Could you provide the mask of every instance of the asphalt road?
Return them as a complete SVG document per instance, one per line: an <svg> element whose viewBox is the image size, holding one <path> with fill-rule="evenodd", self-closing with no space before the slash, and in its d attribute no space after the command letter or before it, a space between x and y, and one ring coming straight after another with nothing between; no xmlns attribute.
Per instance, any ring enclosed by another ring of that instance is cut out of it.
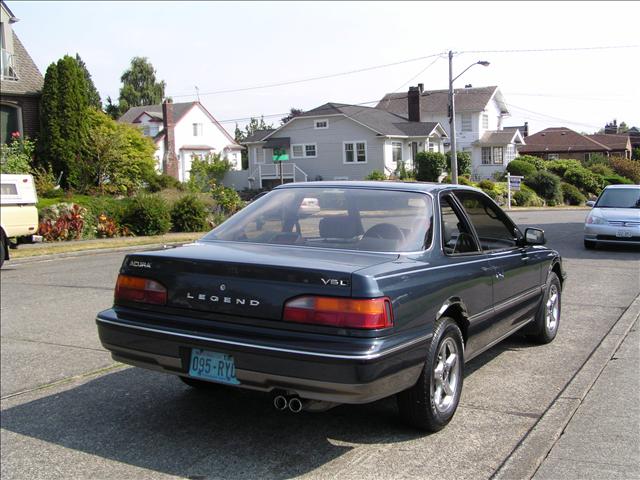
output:
<svg viewBox="0 0 640 480"><path fill-rule="evenodd" d="M582 227L586 211L518 212L512 216L520 225L539 225L545 229L549 245L561 252L570 276L563 295L563 311L559 335L551 345L536 346L519 337L509 339L466 365L462 402L452 423L438 434L424 435L402 426L397 419L394 399L386 399L364 406L341 406L321 414L281 414L272 408L269 395L219 386L209 393L195 392L173 377L115 364L99 344L94 321L96 312L110 306L113 287L124 253L107 253L29 263L9 262L1 272L1 478L20 478L291 478L489 478L502 465L588 358L640 290L640 252L614 248L585 251L582 245Z"/></svg>

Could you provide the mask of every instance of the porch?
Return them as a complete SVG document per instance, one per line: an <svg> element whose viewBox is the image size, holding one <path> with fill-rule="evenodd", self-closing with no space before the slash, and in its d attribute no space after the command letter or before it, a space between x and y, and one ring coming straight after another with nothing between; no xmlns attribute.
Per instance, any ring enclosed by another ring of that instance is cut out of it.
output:
<svg viewBox="0 0 640 480"><path fill-rule="evenodd" d="M252 184L252 188L256 188L260 189L264 188L263 182L273 180L278 180L282 179L289 182L305 182L309 179L306 173L294 163L286 162L279 162L270 164L264 163L258 163L251 171L248 178L249 183Z"/></svg>

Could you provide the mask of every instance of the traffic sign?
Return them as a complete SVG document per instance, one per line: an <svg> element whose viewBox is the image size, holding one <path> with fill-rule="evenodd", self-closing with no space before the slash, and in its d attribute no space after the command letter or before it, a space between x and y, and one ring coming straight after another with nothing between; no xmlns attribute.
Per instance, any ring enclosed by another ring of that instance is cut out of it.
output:
<svg viewBox="0 0 640 480"><path fill-rule="evenodd" d="M275 148L273 149L273 153L272 160L275 162L280 162L289 160L289 158L285 148Z"/></svg>

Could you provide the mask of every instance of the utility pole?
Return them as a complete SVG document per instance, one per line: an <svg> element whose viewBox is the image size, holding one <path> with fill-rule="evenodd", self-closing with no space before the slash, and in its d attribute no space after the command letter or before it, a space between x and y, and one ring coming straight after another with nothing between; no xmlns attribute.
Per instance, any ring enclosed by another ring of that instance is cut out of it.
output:
<svg viewBox="0 0 640 480"><path fill-rule="evenodd" d="M458 183L458 174L456 138L455 121L455 92L453 86L454 81L476 64L484 66L491 64L487 61L479 61L470 65L454 78L453 75L453 68L452 66L453 52L449 50L449 106L451 150L451 181L454 185Z"/></svg>
<svg viewBox="0 0 640 480"><path fill-rule="evenodd" d="M450 138L451 160L451 182L454 184L458 184L456 137L455 124L455 97L453 87L453 68L452 66L453 52L450 50L448 55L449 61L449 105L450 127Z"/></svg>

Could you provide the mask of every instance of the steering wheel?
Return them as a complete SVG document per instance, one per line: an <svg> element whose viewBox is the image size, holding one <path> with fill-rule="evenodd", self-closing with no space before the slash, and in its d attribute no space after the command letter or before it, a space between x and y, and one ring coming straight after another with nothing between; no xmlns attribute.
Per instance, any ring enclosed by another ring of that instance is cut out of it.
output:
<svg viewBox="0 0 640 480"><path fill-rule="evenodd" d="M388 223L381 223L375 225L366 231L363 238L374 238L392 240L399 240L404 241L405 239L404 233L395 225Z"/></svg>

